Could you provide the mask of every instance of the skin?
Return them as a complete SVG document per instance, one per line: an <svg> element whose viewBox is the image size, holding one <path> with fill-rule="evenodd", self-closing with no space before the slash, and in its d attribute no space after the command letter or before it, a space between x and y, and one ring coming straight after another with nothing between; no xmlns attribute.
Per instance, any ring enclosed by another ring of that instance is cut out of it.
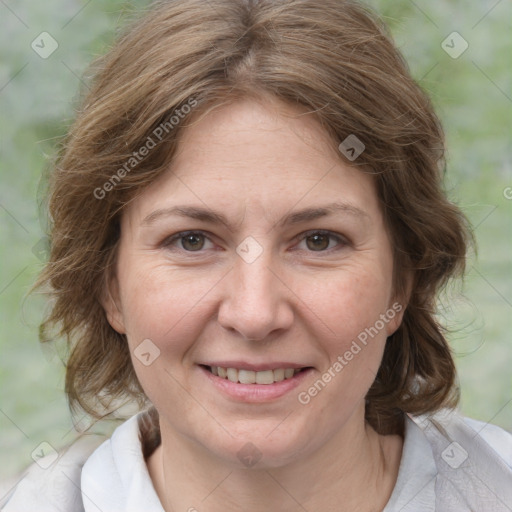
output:
<svg viewBox="0 0 512 512"><path fill-rule="evenodd" d="M372 178L344 161L315 118L278 101L245 99L214 110L184 130L178 152L169 171L143 191L123 212L117 266L104 305L111 326L127 336L139 382L159 412L162 443L146 463L165 510L234 511L361 510L383 510L396 481L403 442L399 436L380 436L364 421L364 398L377 373L387 338L399 327L402 313L397 313L345 367L306 405L298 403L299 392L308 390L366 328L370 327L401 298L394 296L392 284L393 262L390 242ZM314 368L298 388L275 400L258 403L240 402L224 395L208 381L197 363L233 359L251 362L290 361ZM153 213L179 204L217 210L226 216L232 227L194 219ZM330 215L283 226L278 223L289 213L336 202L351 206ZM132 354L143 339L150 339L161 353L148 367ZM248 236L256 240L262 253L248 264L235 250ZM263 455L257 464L247 468L236 454L249 442ZM206 237L194 238L196 251L181 237L169 242L171 235L190 230L201 230ZM333 235L313 239L314 230L329 230Z"/></svg>

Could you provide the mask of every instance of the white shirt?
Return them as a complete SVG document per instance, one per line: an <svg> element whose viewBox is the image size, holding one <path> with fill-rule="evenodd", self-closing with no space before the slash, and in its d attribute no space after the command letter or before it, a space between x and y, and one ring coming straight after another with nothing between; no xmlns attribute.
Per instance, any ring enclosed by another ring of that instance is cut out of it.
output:
<svg viewBox="0 0 512 512"><path fill-rule="evenodd" d="M383 512L512 512L512 435L499 427L464 418L451 410L428 417L407 417L403 450L397 481L391 497ZM149 475L143 454L138 421L143 412L129 419L116 429L111 437L96 448L99 440L86 437L75 443L46 470L34 463L20 482L0 502L1 512L164 512Z"/></svg>

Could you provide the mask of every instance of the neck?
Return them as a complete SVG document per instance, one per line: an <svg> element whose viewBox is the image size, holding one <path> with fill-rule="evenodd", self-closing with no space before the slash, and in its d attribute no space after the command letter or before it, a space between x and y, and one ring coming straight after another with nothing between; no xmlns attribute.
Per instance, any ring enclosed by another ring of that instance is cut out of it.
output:
<svg viewBox="0 0 512 512"><path fill-rule="evenodd" d="M162 442L148 460L148 468L155 487L166 512L181 510L217 512L279 510L283 512L295 512L299 510L375 511L383 509L391 494L397 477L401 454L402 442L400 436L379 436L369 425L364 424L364 415L356 421L351 421L331 439L324 443L320 449L283 466L258 469L259 464L251 469L236 467L231 463L213 456L188 438L177 433L160 419Z"/></svg>

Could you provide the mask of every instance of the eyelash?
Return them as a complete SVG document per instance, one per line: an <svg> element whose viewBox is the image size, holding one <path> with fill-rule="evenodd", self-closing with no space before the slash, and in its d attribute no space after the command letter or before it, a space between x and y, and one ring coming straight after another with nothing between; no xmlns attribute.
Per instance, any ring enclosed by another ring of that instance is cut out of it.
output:
<svg viewBox="0 0 512 512"><path fill-rule="evenodd" d="M325 230L308 230L300 235L299 243L311 236L316 235L328 236L329 238L334 239L338 242L338 246L329 248L324 250L315 251L311 250L307 252L316 253L329 253L334 250L338 250L345 246L349 245L349 242L342 236L331 231ZM190 235L200 235L211 241L208 233L201 230L196 230L194 231L185 231L179 232L165 239L161 245L167 249L172 248L173 243ZM178 248L179 251L191 254L195 253L200 254L204 252L203 248L197 251L189 251L182 248Z"/></svg>

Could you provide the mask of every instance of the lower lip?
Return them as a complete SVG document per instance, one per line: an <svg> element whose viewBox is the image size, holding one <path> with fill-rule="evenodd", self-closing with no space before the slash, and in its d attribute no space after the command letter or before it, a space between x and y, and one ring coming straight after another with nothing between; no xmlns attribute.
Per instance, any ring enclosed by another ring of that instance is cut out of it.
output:
<svg viewBox="0 0 512 512"><path fill-rule="evenodd" d="M288 379L270 384L247 384L235 383L227 379L216 376L204 367L198 366L202 372L216 388L231 398L241 401L252 403L265 402L280 398L295 389L314 369L309 368L298 373Z"/></svg>

